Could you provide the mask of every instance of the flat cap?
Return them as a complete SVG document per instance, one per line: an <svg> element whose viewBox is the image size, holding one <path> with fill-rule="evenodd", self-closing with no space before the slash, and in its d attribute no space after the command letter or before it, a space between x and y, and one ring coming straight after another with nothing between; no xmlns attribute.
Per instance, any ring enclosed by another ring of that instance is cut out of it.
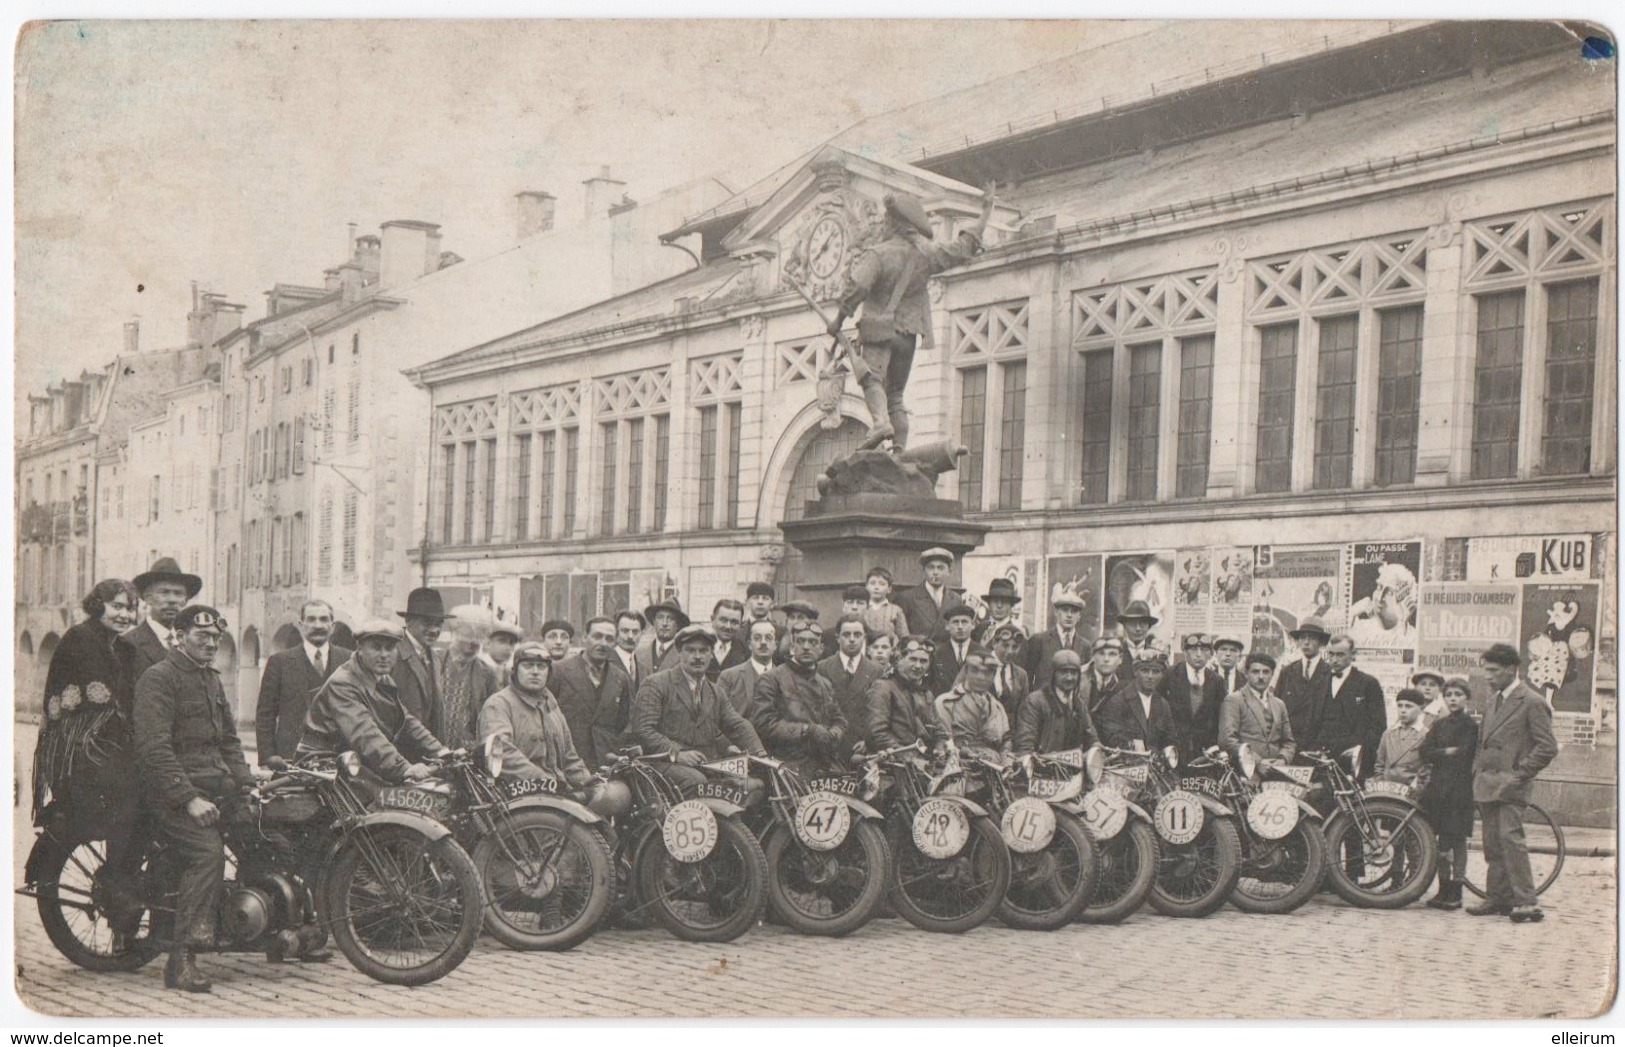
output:
<svg viewBox="0 0 1625 1047"><path fill-rule="evenodd" d="M353 631L353 637L358 643L368 638L383 638L398 642L404 638L404 630L399 624L385 619L374 618L365 621Z"/></svg>
<svg viewBox="0 0 1625 1047"><path fill-rule="evenodd" d="M946 548L938 547L933 547L925 550L919 554L918 561L922 566L933 560L940 560L951 565L955 562L954 554Z"/></svg>

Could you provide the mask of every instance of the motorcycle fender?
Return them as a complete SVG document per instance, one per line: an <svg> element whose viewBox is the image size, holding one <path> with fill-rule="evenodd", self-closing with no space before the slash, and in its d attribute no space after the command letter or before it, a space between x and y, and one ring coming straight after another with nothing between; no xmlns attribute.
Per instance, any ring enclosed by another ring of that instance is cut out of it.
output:
<svg viewBox="0 0 1625 1047"><path fill-rule="evenodd" d="M979 804L963 797L950 795L932 796L931 799L941 799L962 807L968 814L974 817L990 817L989 812Z"/></svg>
<svg viewBox="0 0 1625 1047"><path fill-rule="evenodd" d="M1317 822L1323 819L1322 813L1302 798L1298 798L1298 804L1301 817L1315 819Z"/></svg>
<svg viewBox="0 0 1625 1047"><path fill-rule="evenodd" d="M722 799L711 797L700 797L699 800L708 807L719 817L734 817L742 814L745 808Z"/></svg>
<svg viewBox="0 0 1625 1047"><path fill-rule="evenodd" d="M1131 814L1137 817L1142 821L1148 824L1152 822L1151 816L1143 807L1132 801L1125 801L1128 809Z"/></svg>
<svg viewBox="0 0 1625 1047"><path fill-rule="evenodd" d="M540 810L555 811L566 815L575 820L589 824L600 824L603 820L585 805L569 798L545 795L531 795L508 803L510 811L516 813L527 810Z"/></svg>
<svg viewBox="0 0 1625 1047"><path fill-rule="evenodd" d="M370 813L353 824L338 843L335 851L360 833L374 826L396 826L410 829L420 833L432 841L438 841L452 835L450 828L439 822L418 814L407 811L389 810Z"/></svg>
<svg viewBox="0 0 1625 1047"><path fill-rule="evenodd" d="M1235 818L1235 812L1219 801L1207 796L1197 794L1206 812L1211 815L1216 817Z"/></svg>
<svg viewBox="0 0 1625 1047"><path fill-rule="evenodd" d="M864 801L851 797L844 797L845 801L854 814L862 818L872 820L882 820L883 816L876 808Z"/></svg>

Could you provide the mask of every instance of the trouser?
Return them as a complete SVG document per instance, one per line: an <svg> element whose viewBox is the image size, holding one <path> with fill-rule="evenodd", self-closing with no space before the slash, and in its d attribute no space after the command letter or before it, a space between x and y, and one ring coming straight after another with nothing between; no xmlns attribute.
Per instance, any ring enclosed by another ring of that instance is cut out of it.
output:
<svg viewBox="0 0 1625 1047"><path fill-rule="evenodd" d="M1439 833L1438 838L1439 860L1438 873L1441 886L1448 883L1459 883L1465 880L1467 853L1467 834L1449 834Z"/></svg>
<svg viewBox="0 0 1625 1047"><path fill-rule="evenodd" d="M1486 897L1489 903L1517 906L1537 904L1523 826L1524 803L1489 802L1478 804L1483 828L1483 847L1487 870Z"/></svg>
<svg viewBox="0 0 1625 1047"><path fill-rule="evenodd" d="M871 427L878 427L887 420L894 429L893 443L898 449L905 448L909 429L909 415L904 405L903 393L911 372L917 339L915 335L899 334L891 338L863 344L862 353L870 372L860 384L871 415Z"/></svg>
<svg viewBox="0 0 1625 1047"><path fill-rule="evenodd" d="M651 768L682 791L691 791L696 786L709 780L711 776L698 768L672 763ZM742 779L746 795L746 808L755 808L766 795L766 788L763 783L753 778Z"/></svg>
<svg viewBox="0 0 1625 1047"><path fill-rule="evenodd" d="M220 820L213 826L203 826L186 813L185 807L153 806L151 813L158 834L171 850L169 866L174 873L176 900L175 944L196 948L212 948L216 941L215 930L216 915L224 874L224 830L226 821L242 821L248 813L241 801L213 798L221 811Z"/></svg>

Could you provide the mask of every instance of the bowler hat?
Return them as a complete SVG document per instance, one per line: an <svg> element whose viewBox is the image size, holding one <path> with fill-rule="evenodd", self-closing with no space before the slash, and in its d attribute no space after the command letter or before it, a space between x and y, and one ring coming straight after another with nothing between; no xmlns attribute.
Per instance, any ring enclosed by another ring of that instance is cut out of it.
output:
<svg viewBox="0 0 1625 1047"><path fill-rule="evenodd" d="M1330 640L1330 634L1321 618L1312 616L1305 619L1295 628L1289 631L1289 636L1293 639L1297 639L1303 636L1318 636L1323 644Z"/></svg>
<svg viewBox="0 0 1625 1047"><path fill-rule="evenodd" d="M994 579L990 582L988 591L983 600L1002 599L1010 600L1013 604L1021 603L1021 597L1017 592L1014 583L1008 578L999 577Z"/></svg>
<svg viewBox="0 0 1625 1047"><path fill-rule="evenodd" d="M402 617L415 617L442 620L448 617L441 594L435 588L421 587L411 591L408 598L406 610L395 612Z"/></svg>
<svg viewBox="0 0 1625 1047"><path fill-rule="evenodd" d="M884 197L884 206L888 212L897 216L923 235L929 237L933 235L931 223L922 203L911 195L900 193L890 193Z"/></svg>
<svg viewBox="0 0 1625 1047"><path fill-rule="evenodd" d="M1134 600L1129 602L1122 612L1117 615L1117 621L1134 620L1147 620L1154 626L1161 620L1151 614L1148 604L1143 600Z"/></svg>
<svg viewBox="0 0 1625 1047"><path fill-rule="evenodd" d="M186 600L191 600L201 591L202 581L199 576L183 572L175 559L171 557L162 557L155 561L151 569L135 578L133 584L138 593L144 593L149 586L162 582L172 582L180 584L186 589Z"/></svg>
<svg viewBox="0 0 1625 1047"><path fill-rule="evenodd" d="M690 619L674 599L667 599L649 606L644 613L646 619L652 623L656 612L664 612L672 614L677 618L679 628L686 628L690 623Z"/></svg>
<svg viewBox="0 0 1625 1047"><path fill-rule="evenodd" d="M382 618L373 618L365 621L353 631L353 637L358 644L369 638L383 638L397 642L404 638L404 630L397 624Z"/></svg>

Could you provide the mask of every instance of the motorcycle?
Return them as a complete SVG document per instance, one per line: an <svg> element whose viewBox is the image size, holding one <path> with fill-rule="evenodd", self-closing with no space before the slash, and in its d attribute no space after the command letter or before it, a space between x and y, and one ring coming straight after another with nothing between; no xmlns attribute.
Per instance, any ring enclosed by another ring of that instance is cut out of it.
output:
<svg viewBox="0 0 1625 1047"><path fill-rule="evenodd" d="M1162 915L1189 918L1207 916L1221 907L1234 889L1241 872L1241 844L1235 813L1220 798L1216 781L1202 774L1178 776L1180 757L1177 748L1169 745L1151 758L1148 782L1153 824L1161 839L1156 881L1147 900Z"/></svg>
<svg viewBox="0 0 1625 1047"><path fill-rule="evenodd" d="M1213 768L1217 770L1221 801L1245 815L1236 822L1242 845L1241 873L1229 901L1243 912L1269 914L1288 913L1302 906L1318 891L1326 871L1326 845L1321 832L1321 816L1303 797L1308 793L1308 769L1259 760L1246 744L1241 745L1236 763L1215 746L1190 764L1192 768Z"/></svg>
<svg viewBox="0 0 1625 1047"><path fill-rule="evenodd" d="M1012 864L1010 885L996 912L1000 921L1013 928L1027 930L1054 930L1072 923L1091 898L1098 867L1097 847L1072 801L1083 791L1085 757L1082 749L1048 754L1027 754L1007 764L978 757L972 762L981 769L989 812L998 821Z"/></svg>
<svg viewBox="0 0 1625 1047"><path fill-rule="evenodd" d="M448 825L471 857L485 891L484 925L495 939L516 950L564 951L590 937L608 910L614 896L613 861L602 818L580 803L559 793L558 781L503 776L501 758L487 742L482 763L460 749L432 762L435 778L377 789L378 807L418 811Z"/></svg>
<svg viewBox="0 0 1625 1047"><path fill-rule="evenodd" d="M916 744L857 757L861 765L876 764L888 773L882 783L892 793L886 812L888 841L894 858L894 875L890 898L893 910L919 929L940 933L960 933L977 927L992 916L1008 893L1012 864L1001 833L986 809L964 796L964 771L952 749L943 775L933 778L921 764L924 745Z"/></svg>
<svg viewBox="0 0 1625 1047"><path fill-rule="evenodd" d="M1338 895L1354 906L1396 910L1419 900L1435 877L1438 855L1437 839L1415 800L1401 783L1375 782L1363 789L1357 779L1362 747L1354 745L1338 758L1323 750L1299 754L1311 765L1314 796L1322 810L1333 810L1323 830L1328 854L1328 881Z"/></svg>
<svg viewBox="0 0 1625 1047"><path fill-rule="evenodd" d="M321 949L330 934L342 953L362 974L391 985L420 985L435 981L455 969L472 950L481 925L482 892L473 864L445 825L410 810L370 810L366 788L357 786L362 764L356 753L312 757L292 766L276 759L271 777L247 793L248 817L241 822L222 820L231 872L224 886L217 923L217 951L264 952L272 959L295 958ZM102 867L106 852L99 841L71 843L42 832L29 858L22 894L33 896L50 941L73 963L96 972L138 970L164 950L176 915L171 849L161 838L153 840L133 896L115 885ZM141 908L141 928L126 950L112 950L111 918Z"/></svg>
<svg viewBox="0 0 1625 1047"><path fill-rule="evenodd" d="M768 901L775 916L800 933L837 937L856 931L874 916L890 883L892 859L883 828L882 814L867 802L879 792L879 769L872 765L859 775L832 774L805 779L782 761L768 757L738 756L707 766L743 777L751 765L765 770L769 800L757 815L745 820L757 832L767 863Z"/></svg>
<svg viewBox="0 0 1625 1047"><path fill-rule="evenodd" d="M1078 915L1079 922L1102 924L1118 923L1139 909L1154 887L1161 849L1150 815L1136 800L1148 780L1150 753L1098 747L1089 754L1101 763L1101 772L1089 774L1094 785L1080 800L1083 821L1096 841L1099 867L1091 897Z"/></svg>
<svg viewBox="0 0 1625 1047"><path fill-rule="evenodd" d="M621 826L614 856L621 889L620 922L637 926L650 916L675 937L689 941L723 942L736 940L759 921L767 903L767 862L759 843L741 818L747 805L744 785L728 775L703 782L691 790L680 790L651 766L670 759L666 754L646 755L637 746L616 753L604 770L609 778L626 782L633 793L632 807Z"/></svg>

